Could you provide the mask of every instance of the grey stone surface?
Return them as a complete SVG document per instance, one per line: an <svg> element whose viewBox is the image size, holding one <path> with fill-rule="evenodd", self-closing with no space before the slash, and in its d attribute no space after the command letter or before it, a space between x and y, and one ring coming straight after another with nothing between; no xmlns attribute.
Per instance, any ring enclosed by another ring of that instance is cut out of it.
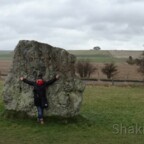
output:
<svg viewBox="0 0 144 144"><path fill-rule="evenodd" d="M48 87L47 92L47 96L49 104L49 108L45 110L45 115L48 116L53 116L51 115L69 117L77 115L78 116L82 101L82 96L85 86L81 81L75 74L75 70L74 65L76 60L75 56L69 54L66 50L59 48L53 47L50 45L34 41L20 40L14 51L13 63L9 73L6 79L4 88L3 93L3 97L6 110L12 110L20 112L26 112L30 116L36 115L36 108L33 102L33 96L32 87L24 83L19 80L20 76L23 76L30 80L35 81L39 73L43 73L44 77L44 80L50 80L55 74L59 74L60 76L59 80L58 80L50 86Z"/></svg>

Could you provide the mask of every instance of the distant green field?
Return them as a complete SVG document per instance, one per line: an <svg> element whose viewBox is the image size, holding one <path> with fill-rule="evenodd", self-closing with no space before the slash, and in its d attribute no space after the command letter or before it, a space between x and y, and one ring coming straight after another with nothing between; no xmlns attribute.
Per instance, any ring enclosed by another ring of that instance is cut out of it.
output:
<svg viewBox="0 0 144 144"><path fill-rule="evenodd" d="M112 62L117 63L124 62L127 60L123 58L117 58L106 56L89 56L91 55L83 56L80 55L75 57L77 57L77 60L81 61L88 60L90 62L105 63L110 63Z"/></svg>
<svg viewBox="0 0 144 144"><path fill-rule="evenodd" d="M11 51L0 51L0 60L12 60L13 54Z"/></svg>
<svg viewBox="0 0 144 144"><path fill-rule="evenodd" d="M0 144L62 144L143 144L144 142L144 97L143 95L144 91L143 87L115 87L93 86L88 86L84 93L84 97L82 107L80 115L84 118L77 118L76 120L70 121L66 123L60 120L56 120L48 118L44 125L40 125L33 119L9 119L0 117ZM1 97L0 96L0 114L4 109ZM143 130L137 132L136 126L138 126ZM0 94L2 91L3 86L0 82Z"/></svg>
<svg viewBox="0 0 144 144"><path fill-rule="evenodd" d="M110 52L106 50L69 50L68 52L75 55L100 55L107 56L111 56Z"/></svg>
<svg viewBox="0 0 144 144"><path fill-rule="evenodd" d="M99 51L95 50L72 50L68 52L76 56L77 58L77 60L84 61L82 60L87 60L91 62L105 63L108 62L125 62L126 60L126 58L117 58L111 55L110 51L102 50Z"/></svg>

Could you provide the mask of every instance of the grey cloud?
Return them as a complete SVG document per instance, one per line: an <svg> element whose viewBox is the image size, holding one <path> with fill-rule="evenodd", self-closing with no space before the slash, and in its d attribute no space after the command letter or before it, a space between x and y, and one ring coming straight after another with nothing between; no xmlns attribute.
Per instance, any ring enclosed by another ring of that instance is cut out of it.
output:
<svg viewBox="0 0 144 144"><path fill-rule="evenodd" d="M96 41L104 41L102 40L110 41L109 44L116 40L121 42L126 41L132 41L133 44L135 39L137 40L138 37L143 37L144 29L143 9L144 3L142 0L108 0L110 1L105 0L101 1L102 0L78 0L61 0L57 1L45 0L41 1L37 0L13 0L15 1L7 0L2 0L0 3L0 18L1 16L0 23L1 31L0 41L8 47L10 43L2 42L7 40L14 41L24 38L25 39L34 39L54 44L58 44L62 47L72 47L79 48L88 47L89 41L93 40Z"/></svg>
<svg viewBox="0 0 144 144"><path fill-rule="evenodd" d="M22 2L24 0L0 0L0 5L2 6L14 4Z"/></svg>
<svg viewBox="0 0 144 144"><path fill-rule="evenodd" d="M143 2L143 0L113 0L117 3L123 3L121 4L130 3L136 3Z"/></svg>

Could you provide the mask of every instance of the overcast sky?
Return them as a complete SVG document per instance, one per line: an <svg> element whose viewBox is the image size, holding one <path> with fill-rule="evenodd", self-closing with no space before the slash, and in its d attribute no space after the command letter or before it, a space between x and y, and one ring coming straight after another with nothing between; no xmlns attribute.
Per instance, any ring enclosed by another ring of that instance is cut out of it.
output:
<svg viewBox="0 0 144 144"><path fill-rule="evenodd" d="M104 50L110 49L117 50L139 50L144 50L144 0L0 0L0 50L13 50L17 44L19 40L36 40L42 42L47 43L53 46L60 47L68 50L71 49L91 49L95 46L100 46Z"/></svg>

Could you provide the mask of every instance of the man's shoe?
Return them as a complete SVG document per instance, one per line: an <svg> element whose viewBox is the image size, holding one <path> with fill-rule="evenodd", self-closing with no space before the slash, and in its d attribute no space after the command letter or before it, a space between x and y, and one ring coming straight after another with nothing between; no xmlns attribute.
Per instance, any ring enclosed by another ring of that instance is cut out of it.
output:
<svg viewBox="0 0 144 144"><path fill-rule="evenodd" d="M40 119L40 124L44 124L44 123L43 119Z"/></svg>

